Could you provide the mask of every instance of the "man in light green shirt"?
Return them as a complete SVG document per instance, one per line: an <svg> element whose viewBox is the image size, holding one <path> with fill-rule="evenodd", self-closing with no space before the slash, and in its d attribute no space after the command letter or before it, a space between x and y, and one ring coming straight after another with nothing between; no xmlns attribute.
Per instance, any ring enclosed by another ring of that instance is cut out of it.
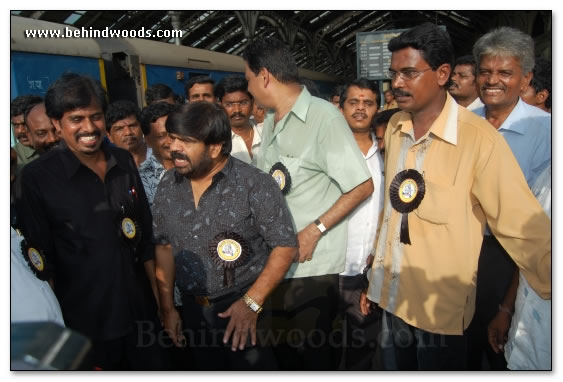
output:
<svg viewBox="0 0 563 382"><path fill-rule="evenodd" d="M257 158L257 167L275 177L286 198L298 236L299 246L298 257L271 298L274 310L280 313L274 320L274 333L285 333L276 347L280 369L313 369L320 370L334 368L330 361L330 338L332 325L338 302L338 273L344 271L347 235L347 215L373 193L373 183L365 161L343 116L327 101L311 96L307 88L300 85L296 64L287 47L277 39L255 40L243 54L248 89L258 103L273 111L264 120L261 154Z"/></svg>
<svg viewBox="0 0 563 382"><path fill-rule="evenodd" d="M19 173L24 166L35 159L39 156L35 150L29 137L24 118L25 110L32 106L42 102L42 97L35 95L22 95L24 96L19 96L12 100L10 106L10 120L13 127L13 135L16 140L17 138L17 143L13 146L17 154L17 168L16 173Z"/></svg>

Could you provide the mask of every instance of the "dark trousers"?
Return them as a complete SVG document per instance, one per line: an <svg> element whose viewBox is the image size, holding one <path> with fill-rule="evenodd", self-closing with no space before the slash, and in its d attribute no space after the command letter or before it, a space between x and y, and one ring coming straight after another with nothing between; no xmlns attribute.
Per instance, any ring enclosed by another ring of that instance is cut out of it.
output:
<svg viewBox="0 0 563 382"><path fill-rule="evenodd" d="M270 328L271 316L271 311L267 302L263 306L264 310L259 315L257 326L257 346L252 346L249 336L244 350L231 351L231 342L223 344L223 337L230 318L219 318L217 314L225 311L236 301L241 298L244 292L240 292L210 303L208 306L202 305L191 296L182 295L183 307L183 332L185 336L194 368L200 370L276 370L277 366L274 354L271 347L267 345L263 339Z"/></svg>
<svg viewBox="0 0 563 382"><path fill-rule="evenodd" d="M468 369L473 370L506 370L506 361L502 352L497 354L493 352L488 343L487 330L488 325L498 312L498 306L502 303L516 269L516 265L499 243L494 236L485 235L481 250L478 264L475 314L467 330L468 340Z"/></svg>
<svg viewBox="0 0 563 382"><path fill-rule="evenodd" d="M137 322L133 331L127 335L116 339L105 341L93 341L86 363L96 369L107 370L168 370L170 365L167 355L160 340L160 333L162 329L159 325L151 321L145 321L141 322Z"/></svg>
<svg viewBox="0 0 563 382"><path fill-rule="evenodd" d="M342 320L341 332L342 336L338 342L339 348L339 369L346 370L378 370L382 368L376 357L376 353L378 337L381 330L381 310L378 306L373 308L371 313L367 316L362 315L359 302L361 293L364 289L365 277L362 273L355 276L339 276L339 316Z"/></svg>
<svg viewBox="0 0 563 382"><path fill-rule="evenodd" d="M281 370L334 370L337 366L333 351L334 347L333 326L338 306L338 274L290 279L283 280L274 291L270 297L272 304L272 322L275 345L274 350Z"/></svg>
<svg viewBox="0 0 563 382"><path fill-rule="evenodd" d="M391 313L383 311L382 322L382 352L384 367L387 370L466 370L466 335L443 335L432 333L413 327Z"/></svg>

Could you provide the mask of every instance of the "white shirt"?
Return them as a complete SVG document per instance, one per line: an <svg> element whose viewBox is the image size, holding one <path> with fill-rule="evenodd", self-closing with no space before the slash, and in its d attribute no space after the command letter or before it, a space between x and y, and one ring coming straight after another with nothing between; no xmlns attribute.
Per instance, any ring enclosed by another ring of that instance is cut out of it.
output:
<svg viewBox="0 0 563 382"><path fill-rule="evenodd" d="M507 361L507 367L511 370L551 370L552 366L551 361L551 330L552 326L551 315L551 300L544 300L536 294L520 271L514 314L508 334L508 341L505 347L505 357ZM544 209L547 215L551 218L551 165L538 176L532 191Z"/></svg>
<svg viewBox="0 0 563 382"><path fill-rule="evenodd" d="M252 158L251 158L246 145L243 138L236 133L232 132L232 149L230 155L248 164L256 165L256 157L260 150L261 141L262 133L262 124L257 124L252 127L254 131L253 139L251 147L252 154Z"/></svg>
<svg viewBox="0 0 563 382"><path fill-rule="evenodd" d="M24 239L11 227L11 234L11 322L52 321L64 327L64 322L59 304L54 293L47 282L38 279L28 266L22 254L21 247L21 241Z"/></svg>
<svg viewBox="0 0 563 382"><path fill-rule="evenodd" d="M346 255L345 270L339 275L346 276L354 276L360 274L366 266L366 260L370 253L375 239L379 215L383 207L383 190L384 184L382 172L383 170L383 160L377 148L377 142L372 132L372 138L373 144L368 151L367 155L364 155L368 168L372 176L374 187L374 191L372 195L361 203L348 217L348 234Z"/></svg>
<svg viewBox="0 0 563 382"><path fill-rule="evenodd" d="M473 102L466 107L467 109L472 111L476 109L484 106L484 105L478 96Z"/></svg>

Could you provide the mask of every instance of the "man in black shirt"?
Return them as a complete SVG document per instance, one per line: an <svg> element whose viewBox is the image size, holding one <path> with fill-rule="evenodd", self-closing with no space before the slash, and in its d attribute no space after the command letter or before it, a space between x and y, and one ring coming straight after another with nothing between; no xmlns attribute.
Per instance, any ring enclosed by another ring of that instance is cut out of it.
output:
<svg viewBox="0 0 563 382"><path fill-rule="evenodd" d="M262 346L261 335L268 335L260 329L267 329L268 309L261 313L267 297L284 276L295 257L297 242L289 211L279 188L271 176L229 155L231 148L231 131L228 118L218 105L195 101L169 114L166 125L171 141L170 149L175 168L167 171L159 184L153 207L154 218L153 229L156 245L156 265L162 312L165 329L178 347L187 339L197 368L209 370L236 369L274 369L276 365L271 349ZM173 304L173 284L175 278L181 292L184 309L183 324L188 329L183 332L180 317ZM249 343L260 346L246 347Z"/></svg>
<svg viewBox="0 0 563 382"><path fill-rule="evenodd" d="M28 245L28 253L34 253L38 269L46 279L51 279L67 326L89 337L93 342L92 359L94 366L104 369L159 369L163 367L153 331L158 328L157 307L151 284L154 288L154 248L151 243L152 233L150 209L133 159L127 151L111 146L103 140L105 135L104 113L107 103L103 89L93 79L73 74L65 74L48 89L45 100L46 112L63 139L60 145L26 167L22 175L22 226Z"/></svg>

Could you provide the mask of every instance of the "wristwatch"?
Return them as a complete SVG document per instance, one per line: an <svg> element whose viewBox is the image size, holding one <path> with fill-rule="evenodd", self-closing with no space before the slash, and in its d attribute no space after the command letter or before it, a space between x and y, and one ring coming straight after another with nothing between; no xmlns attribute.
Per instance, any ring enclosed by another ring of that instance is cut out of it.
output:
<svg viewBox="0 0 563 382"><path fill-rule="evenodd" d="M245 293L243 297L243 301L246 303L250 310L257 314L261 313L263 309L264 308L260 305L246 293Z"/></svg>
<svg viewBox="0 0 563 382"><path fill-rule="evenodd" d="M318 219L317 218L314 222L314 223L317 227L321 233L323 236L327 230L323 223Z"/></svg>

